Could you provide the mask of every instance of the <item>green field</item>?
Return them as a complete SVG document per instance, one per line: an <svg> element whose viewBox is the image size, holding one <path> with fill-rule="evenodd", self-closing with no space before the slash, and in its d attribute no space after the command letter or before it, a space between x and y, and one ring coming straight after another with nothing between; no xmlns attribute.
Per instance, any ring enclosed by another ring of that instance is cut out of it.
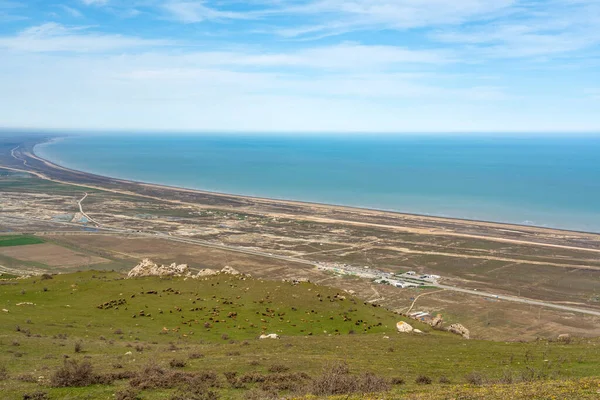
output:
<svg viewBox="0 0 600 400"><path fill-rule="evenodd" d="M52 399L109 398L130 388L142 399L170 399L196 381L205 397L210 392L221 398L275 398L283 396L302 396L315 391L320 380L333 378L323 372L337 363L346 363L349 371L342 382L371 382L370 388L386 388L388 397L441 398L449 391L505 393L508 385L497 385L498 381L541 382L539 393L554 385L562 385L583 398L599 389L597 380L573 380L600 375L600 340L574 340L570 343L547 342L513 343L468 340L410 321L422 334L400 334L395 332L395 323L403 318L380 307L374 307L337 290L308 283L294 284L225 275L198 280L178 278L153 278L125 279L120 273L90 271L71 274L38 277L0 282L0 332L0 387L6 399L20 399L27 393L44 392ZM94 373L105 380L82 383L83 387L56 387L56 373L65 361L90 362ZM280 340L258 340L260 333L278 333ZM415 382L420 374L432 380L431 385L420 385ZM481 386L464 386L474 375L481 379ZM160 380L157 375L170 377L169 383ZM386 386L394 377L397 385ZM491 397L457 397L466 399Z"/></svg>
<svg viewBox="0 0 600 400"><path fill-rule="evenodd" d="M1 236L0 234L0 247L5 247L27 245L40 244L45 242L41 239L33 236L25 235L15 235Z"/></svg>

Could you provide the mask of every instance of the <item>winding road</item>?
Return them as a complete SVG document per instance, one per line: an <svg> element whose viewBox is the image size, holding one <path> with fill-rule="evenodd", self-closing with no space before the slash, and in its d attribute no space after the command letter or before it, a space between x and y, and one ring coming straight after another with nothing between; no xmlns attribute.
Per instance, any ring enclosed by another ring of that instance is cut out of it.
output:
<svg viewBox="0 0 600 400"><path fill-rule="evenodd" d="M79 200L78 199L78 204L80 211L81 214L89 221L95 224L97 226L95 227L100 227L100 223L95 220L85 213L82 206L82 202L88 197L88 193L86 192L84 196Z"/></svg>

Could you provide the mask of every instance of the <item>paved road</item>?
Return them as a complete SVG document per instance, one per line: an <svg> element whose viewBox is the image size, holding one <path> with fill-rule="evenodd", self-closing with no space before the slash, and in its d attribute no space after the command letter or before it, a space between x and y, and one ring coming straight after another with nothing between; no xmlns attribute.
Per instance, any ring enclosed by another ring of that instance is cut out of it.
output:
<svg viewBox="0 0 600 400"><path fill-rule="evenodd" d="M452 286L448 286L439 284L434 285L436 286L445 289L464 293L474 295L491 298L508 301L517 302L525 304L534 305L566 311L587 314L596 316L600 316L600 311L597 311L567 306L530 299L522 297L503 295L498 295L487 292L483 292L478 290L465 289Z"/></svg>

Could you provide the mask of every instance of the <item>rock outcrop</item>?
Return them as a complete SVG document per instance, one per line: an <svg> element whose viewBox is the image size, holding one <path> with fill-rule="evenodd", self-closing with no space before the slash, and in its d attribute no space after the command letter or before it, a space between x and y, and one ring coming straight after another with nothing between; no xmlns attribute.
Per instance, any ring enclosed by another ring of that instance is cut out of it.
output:
<svg viewBox="0 0 600 400"><path fill-rule="evenodd" d="M159 265L147 258L144 259L128 273L128 278L131 278L147 276L168 276L183 277L197 279L221 274L236 275L244 277L248 277L251 275L243 274L230 266L226 266L220 270L207 269L207 268L201 270L195 275L191 272L187 264L179 264L173 263L167 266L163 265Z"/></svg>
<svg viewBox="0 0 600 400"><path fill-rule="evenodd" d="M202 269L193 277L197 278L211 276L213 276L219 274L219 271L214 270L210 269Z"/></svg>
<svg viewBox="0 0 600 400"><path fill-rule="evenodd" d="M413 331L413 327L409 324L403 321L401 321L396 324L397 331L401 333L409 333Z"/></svg>
<svg viewBox="0 0 600 400"><path fill-rule="evenodd" d="M128 278L148 276L190 276L191 274L187 264L179 264L173 263L169 266L161 265L160 266L149 259L144 259L128 273Z"/></svg>
<svg viewBox="0 0 600 400"><path fill-rule="evenodd" d="M457 323L451 325L446 329L450 332L455 334L460 335L465 338L468 339L470 338L470 333L468 329L462 325Z"/></svg>
<svg viewBox="0 0 600 400"><path fill-rule="evenodd" d="M220 272L224 274L237 275L241 274L240 273L240 272L229 266L225 266Z"/></svg>
<svg viewBox="0 0 600 400"><path fill-rule="evenodd" d="M442 327L443 323L443 319L441 314L437 314L435 318L430 322L430 325L434 328L440 329Z"/></svg>

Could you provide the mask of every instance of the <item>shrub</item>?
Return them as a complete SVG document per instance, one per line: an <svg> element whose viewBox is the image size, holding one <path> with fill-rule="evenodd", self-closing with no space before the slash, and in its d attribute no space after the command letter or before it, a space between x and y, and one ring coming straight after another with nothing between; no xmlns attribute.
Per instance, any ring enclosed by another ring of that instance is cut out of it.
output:
<svg viewBox="0 0 600 400"><path fill-rule="evenodd" d="M117 335L122 335L123 333L122 329L116 329L113 333Z"/></svg>
<svg viewBox="0 0 600 400"><path fill-rule="evenodd" d="M360 376L353 376L349 374L349 369L347 363L338 363L325 368L322 374L313 380L310 391L313 395L321 396L347 394L356 393L372 393L386 391L390 388L389 383L383 378L371 373L366 373Z"/></svg>
<svg viewBox="0 0 600 400"><path fill-rule="evenodd" d="M170 373L159 366L158 365L148 364L135 374L130 383L131 386L141 389L167 388L175 386L178 382L171 378Z"/></svg>
<svg viewBox="0 0 600 400"><path fill-rule="evenodd" d="M227 371L229 372L224 372L224 375L228 383L235 387L240 386L238 385L242 382L237 379L237 372L233 371Z"/></svg>
<svg viewBox="0 0 600 400"><path fill-rule="evenodd" d="M135 388L143 390L148 389L164 389L178 387L184 385L191 388L196 387L196 388L219 387L219 382L217 374L211 371L205 372L187 372L166 370L155 364L148 364L131 376L130 385Z"/></svg>
<svg viewBox="0 0 600 400"><path fill-rule="evenodd" d="M122 390L115 393L115 400L136 400L140 399L139 395L139 391L132 388L127 388Z"/></svg>
<svg viewBox="0 0 600 400"><path fill-rule="evenodd" d="M280 373L289 371L290 368L286 366L279 364L274 364L268 368L268 371L272 373Z"/></svg>
<svg viewBox="0 0 600 400"><path fill-rule="evenodd" d="M242 383L247 382L255 382L259 383L259 388L268 393L277 394L281 391L295 392L306 391L306 381L310 380L310 376L304 373L278 373L266 375L255 373L243 376L238 380Z"/></svg>
<svg viewBox="0 0 600 400"><path fill-rule="evenodd" d="M439 379L439 383L444 384L450 384L451 382L449 378L445 376L441 376Z"/></svg>
<svg viewBox="0 0 600 400"><path fill-rule="evenodd" d="M23 395L23 400L48 400L49 398L47 392L37 391L32 393L27 393Z"/></svg>
<svg viewBox="0 0 600 400"><path fill-rule="evenodd" d="M87 386L95 382L92 365L87 360L80 363L74 360L65 360L63 366L56 371L52 376L50 380L51 387L78 387Z"/></svg>
<svg viewBox="0 0 600 400"><path fill-rule="evenodd" d="M54 278L49 274L42 274L41 277L42 280L50 280Z"/></svg>
<svg viewBox="0 0 600 400"><path fill-rule="evenodd" d="M179 389L169 400L216 400L219 398L218 394L204 387L195 387L190 385L186 385L185 387Z"/></svg>
<svg viewBox="0 0 600 400"><path fill-rule="evenodd" d="M6 367L2 366L0 366L0 381L4 381L4 380L8 379L9 375L7 370Z"/></svg>
<svg viewBox="0 0 600 400"><path fill-rule="evenodd" d="M399 377L395 377L391 379L390 382L391 385L401 385L405 383L405 380L403 378Z"/></svg>
<svg viewBox="0 0 600 400"><path fill-rule="evenodd" d="M83 348L82 343L80 342L76 342L74 346L74 349L75 353L79 353L82 352Z"/></svg>
<svg viewBox="0 0 600 400"><path fill-rule="evenodd" d="M199 359L204 358L204 354L198 353L190 353L188 356L189 359Z"/></svg>
<svg viewBox="0 0 600 400"><path fill-rule="evenodd" d="M229 335L224 333L224 334L221 335L221 338L224 340L228 340L230 339Z"/></svg>
<svg viewBox="0 0 600 400"><path fill-rule="evenodd" d="M186 362L184 360L172 359L169 363L169 365L173 368L182 368L186 366Z"/></svg>
<svg viewBox="0 0 600 400"><path fill-rule="evenodd" d="M418 384L424 385L428 385L432 383L432 379L429 377L424 375L420 375L416 378L415 382Z"/></svg>
<svg viewBox="0 0 600 400"><path fill-rule="evenodd" d="M472 385L480 386L481 385L485 382L485 378L484 375L479 372L473 372L469 373L465 378L468 383Z"/></svg>
<svg viewBox="0 0 600 400"><path fill-rule="evenodd" d="M15 378L19 381L30 383L35 383L37 382L37 378L32 374L28 373L30 374L22 374L16 377L18 378Z"/></svg>

